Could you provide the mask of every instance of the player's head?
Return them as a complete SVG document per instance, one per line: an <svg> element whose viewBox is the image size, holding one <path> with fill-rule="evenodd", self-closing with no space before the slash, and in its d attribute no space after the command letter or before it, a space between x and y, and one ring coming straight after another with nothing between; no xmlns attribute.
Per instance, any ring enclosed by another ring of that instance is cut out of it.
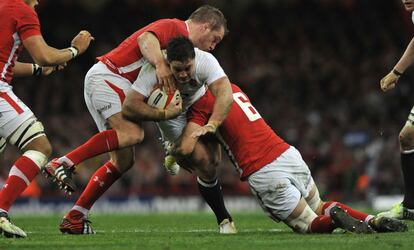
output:
<svg viewBox="0 0 414 250"><path fill-rule="evenodd" d="M192 78L194 74L195 64L195 55L194 46L192 42L188 38L182 37L178 37L171 40L168 44L166 49L167 57L171 70L178 84L179 83L185 83L189 82Z"/></svg>
<svg viewBox="0 0 414 250"><path fill-rule="evenodd" d="M414 11L414 0L402 0L402 2L404 6L407 11Z"/></svg>
<svg viewBox="0 0 414 250"><path fill-rule="evenodd" d="M24 2L32 8L34 9L35 6L38 5L38 1L36 0L24 0Z"/></svg>
<svg viewBox="0 0 414 250"><path fill-rule="evenodd" d="M191 40L195 46L202 50L209 51L213 50L219 42L223 39L224 35L228 32L227 25L227 21L224 16L222 12L218 9L214 7L207 5L203 5L196 10L190 15L189 20L191 25L194 24L194 27L190 27L190 32L189 36Z"/></svg>

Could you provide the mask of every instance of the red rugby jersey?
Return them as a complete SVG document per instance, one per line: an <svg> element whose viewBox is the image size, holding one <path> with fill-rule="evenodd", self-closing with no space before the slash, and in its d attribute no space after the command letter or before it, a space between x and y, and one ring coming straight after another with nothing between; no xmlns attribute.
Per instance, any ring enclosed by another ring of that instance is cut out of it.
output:
<svg viewBox="0 0 414 250"><path fill-rule="evenodd" d="M126 39L117 47L103 56L96 58L100 61L107 65L109 69L127 79L132 83L134 82L138 75L142 65L144 64L145 60L141 53L137 39L142 34L145 32L152 32L158 39L160 43L161 49L165 49L169 41L173 38L180 36L188 37L188 31L186 23L184 21L177 19L160 19L138 30Z"/></svg>
<svg viewBox="0 0 414 250"><path fill-rule="evenodd" d="M237 169L240 174L242 180L246 180L248 176L270 163L278 157L291 146L285 142L271 129L253 106L246 94L242 92L238 86L232 84L233 96L234 101L227 117L219 129L223 141L230 151L230 156L236 164ZM206 124L211 115L215 99L209 90L208 92L191 107L188 113L188 122L193 122L202 126Z"/></svg>
<svg viewBox="0 0 414 250"><path fill-rule="evenodd" d="M0 81L10 84L12 79L14 65L19 53L23 48L22 42L29 37L36 35L41 35L40 27L40 23L36 12L21 0L7 0L3 1L0 1Z"/></svg>

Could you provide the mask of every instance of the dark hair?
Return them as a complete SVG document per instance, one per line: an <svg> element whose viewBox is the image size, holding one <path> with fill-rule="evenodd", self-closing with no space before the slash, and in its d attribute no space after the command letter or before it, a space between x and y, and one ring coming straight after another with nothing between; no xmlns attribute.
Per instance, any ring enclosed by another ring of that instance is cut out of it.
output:
<svg viewBox="0 0 414 250"><path fill-rule="evenodd" d="M177 61L184 62L190 59L194 59L195 57L195 52L193 43L187 38L182 36L180 36L175 38L171 39L167 45L166 52L167 50L167 59L169 62L173 61Z"/></svg>
<svg viewBox="0 0 414 250"><path fill-rule="evenodd" d="M211 30L215 30L214 31L218 30L222 27L224 28L225 34L228 32L227 23L227 21L223 14L219 9L209 5L203 5L196 10L190 15L189 19L195 21L193 22L202 23L209 23L210 25Z"/></svg>

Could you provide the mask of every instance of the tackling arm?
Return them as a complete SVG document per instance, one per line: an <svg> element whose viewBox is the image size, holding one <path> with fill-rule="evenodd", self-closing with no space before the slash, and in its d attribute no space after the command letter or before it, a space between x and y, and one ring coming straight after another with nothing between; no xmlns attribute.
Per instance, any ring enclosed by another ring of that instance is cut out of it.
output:
<svg viewBox="0 0 414 250"><path fill-rule="evenodd" d="M167 63L161 50L161 46L159 41L157 37L153 33L149 32L145 32L140 35L137 39L141 53L151 64L155 66L156 70L156 74L158 79L158 83L159 83L171 90L175 90L174 82L174 78L172 73Z"/></svg>
<svg viewBox="0 0 414 250"><path fill-rule="evenodd" d="M213 109L211 116L208 122L205 126L199 128L192 133L191 137L198 137L204 135L208 133L215 133L217 129L225 119L230 111L233 100L231 85L227 77L223 77L210 84L209 88L215 98Z"/></svg>

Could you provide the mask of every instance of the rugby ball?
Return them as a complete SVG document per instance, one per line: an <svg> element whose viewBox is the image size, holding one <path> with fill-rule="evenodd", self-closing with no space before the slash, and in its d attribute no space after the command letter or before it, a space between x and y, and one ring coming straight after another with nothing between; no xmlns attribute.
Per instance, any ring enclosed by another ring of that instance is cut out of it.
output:
<svg viewBox="0 0 414 250"><path fill-rule="evenodd" d="M147 103L149 105L152 107L159 109L164 109L172 102L176 102L180 97L180 93L178 89L173 93L170 94L165 91L161 88L157 88L152 91L152 92L148 98Z"/></svg>

